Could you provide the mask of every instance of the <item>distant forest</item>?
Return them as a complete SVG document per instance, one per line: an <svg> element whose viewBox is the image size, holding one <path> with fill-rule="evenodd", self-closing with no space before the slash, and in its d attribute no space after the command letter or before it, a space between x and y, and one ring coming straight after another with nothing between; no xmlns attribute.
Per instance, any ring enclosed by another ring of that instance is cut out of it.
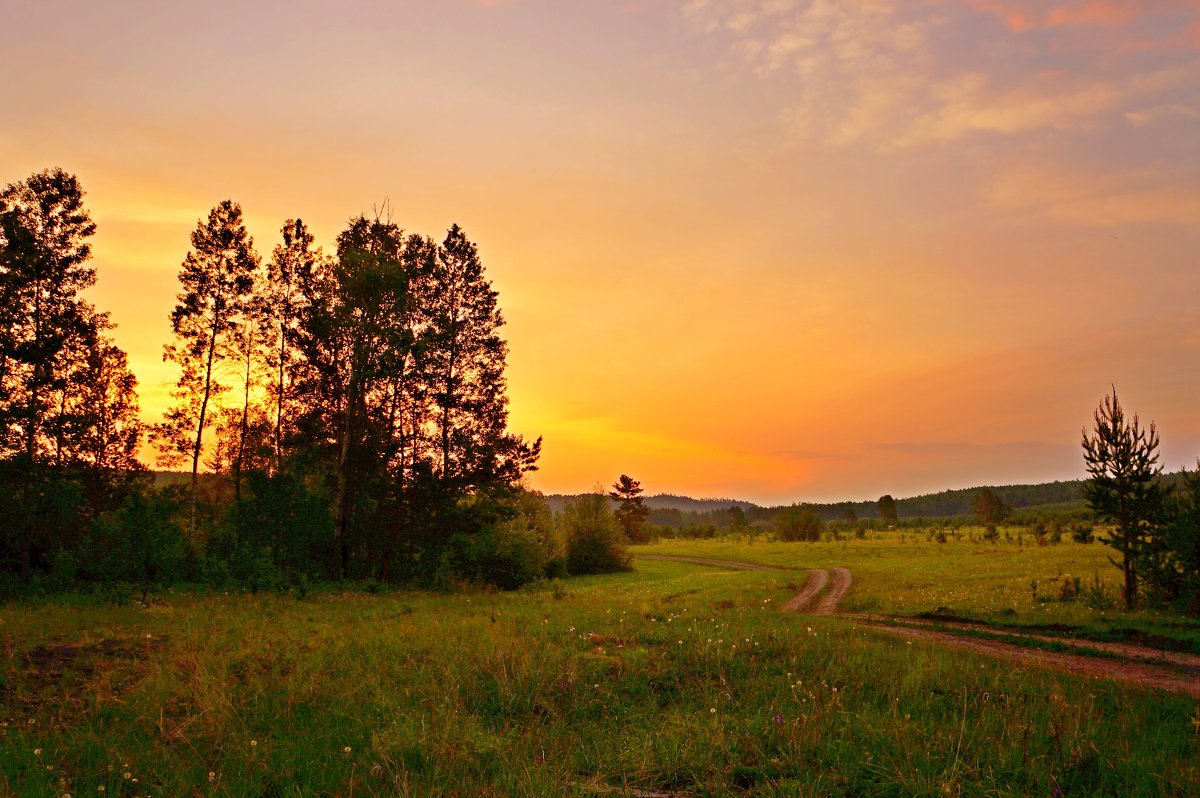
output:
<svg viewBox="0 0 1200 798"><path fill-rule="evenodd" d="M987 486L950 490L894 500L899 519L928 521L957 518L963 519L975 516L975 501L981 490L988 489L1009 508L1016 511L1026 510L1044 513L1088 513L1082 494L1083 479L1038 484ZM770 521L791 506L761 506L749 501L717 498L699 499L668 494L646 496L643 503L650 511L649 524L671 527L706 524L722 527L733 525L733 519L744 518L747 522ZM864 520L881 520L878 499L829 503L807 503L803 505L815 510L823 521L841 521L851 517ZM545 497L552 509L559 510L568 503L578 499L580 495L550 494ZM730 516L730 508L738 508L742 514ZM1177 479L1177 475L1168 475L1167 480Z"/></svg>

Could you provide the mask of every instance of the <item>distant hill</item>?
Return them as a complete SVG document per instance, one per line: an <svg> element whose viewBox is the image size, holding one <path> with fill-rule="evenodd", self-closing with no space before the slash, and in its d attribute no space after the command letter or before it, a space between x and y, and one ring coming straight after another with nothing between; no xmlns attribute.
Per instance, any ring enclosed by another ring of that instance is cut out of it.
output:
<svg viewBox="0 0 1200 798"><path fill-rule="evenodd" d="M987 486L1012 509L1075 506L1082 502L1082 480L1060 482L1002 486ZM897 513L902 518L959 516L971 515L974 496L983 486L951 490L905 498L897 498ZM721 513L735 506L751 512L754 517L768 517L780 506L761 506L748 501L727 498L699 499L668 494L645 496L645 505L653 510L669 510L698 515ZM858 518L877 518L877 500L812 503L825 520L841 519L851 507ZM566 503L586 494L550 494L545 497L553 511L560 512Z"/></svg>
<svg viewBox="0 0 1200 798"><path fill-rule="evenodd" d="M1053 506L1072 505L1083 501L1082 490L1083 480L1072 480L1047 483L1000 486L986 486L1013 510ZM949 490L906 498L897 498L897 514L903 518L960 516L973 514L973 499L983 486ZM877 517L877 508L875 500L856 504L856 510L860 517Z"/></svg>

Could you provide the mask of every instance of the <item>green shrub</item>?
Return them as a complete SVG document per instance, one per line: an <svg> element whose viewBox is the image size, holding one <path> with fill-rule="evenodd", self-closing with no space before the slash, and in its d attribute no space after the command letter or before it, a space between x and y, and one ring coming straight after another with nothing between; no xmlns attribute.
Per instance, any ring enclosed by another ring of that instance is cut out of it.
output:
<svg viewBox="0 0 1200 798"><path fill-rule="evenodd" d="M624 537L611 511L607 497L601 494L589 494L567 504L561 516L561 521L566 540L566 556L569 573L576 575L603 573L632 570L631 559L625 547Z"/></svg>
<svg viewBox="0 0 1200 798"><path fill-rule="evenodd" d="M451 544L450 563L455 577L471 582L489 584L503 589L512 590L560 572L565 549L553 522L553 517L543 497L535 492L521 490L512 493L489 497L474 497L460 503L459 512L462 517L459 534L455 535Z"/></svg>
<svg viewBox="0 0 1200 798"><path fill-rule="evenodd" d="M92 581L111 583L125 582L139 586L144 594L179 580L183 574L189 550L182 529L176 519L177 508L176 497L169 491L134 492L127 497L118 511L101 516L94 524L94 533L80 552L79 577Z"/></svg>

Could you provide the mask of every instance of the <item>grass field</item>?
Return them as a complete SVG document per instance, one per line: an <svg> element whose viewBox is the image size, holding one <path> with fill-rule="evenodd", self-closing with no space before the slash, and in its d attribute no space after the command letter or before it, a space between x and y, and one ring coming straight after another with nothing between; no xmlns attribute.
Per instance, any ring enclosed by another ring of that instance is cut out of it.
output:
<svg viewBox="0 0 1200 798"><path fill-rule="evenodd" d="M0 678L0 793L18 795L632 795L634 790L674 790L696 795L1200 795L1200 705L1192 699L999 662L867 630L846 620L774 612L803 578L784 572L736 572L678 563L642 561L635 573L582 579L511 594L317 592L302 601L288 595L173 594L151 609L106 606L88 599L2 606L3 669ZM1038 601L1028 582L1097 572L1113 581L1102 547L1070 544L1042 548L890 540L822 544L665 543L639 550L802 566L846 565L856 577L844 609L909 614L942 608L1007 623L1059 623L1098 631L1123 626L1173 630L1184 642L1197 632L1186 621L1152 614L1091 610L1081 601Z"/></svg>
<svg viewBox="0 0 1200 798"><path fill-rule="evenodd" d="M850 612L953 615L1014 629L1047 628L1085 638L1127 640L1200 654L1200 620L1144 609L1129 613L1120 608L1120 573L1107 559L1114 552L1101 544L1064 543L1038 547L1028 537L1024 544L958 541L941 544L927 540L925 534L894 534L869 540L808 544L724 541L669 541L637 548L638 552L742 560L798 568L845 566L855 572L855 587L841 608ZM1078 577L1081 592L1063 599L1064 582L1072 592ZM1105 601L1091 602L1097 579Z"/></svg>

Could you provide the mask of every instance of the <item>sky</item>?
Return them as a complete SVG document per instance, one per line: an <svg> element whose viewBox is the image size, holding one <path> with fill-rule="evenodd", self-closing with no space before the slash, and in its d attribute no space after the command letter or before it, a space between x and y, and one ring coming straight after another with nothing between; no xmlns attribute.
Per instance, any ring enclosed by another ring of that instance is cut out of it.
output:
<svg viewBox="0 0 1200 798"><path fill-rule="evenodd" d="M1193 0L574 0L306 1L0 0L0 184L58 165L80 177L94 221L95 304L110 313L139 382L144 418L159 418L175 375L160 359L190 231L223 198L241 203L259 251L268 256L285 218L303 217L327 248L349 219L386 203L404 229L438 238L455 222L477 243L506 318L511 429L545 441L535 489L580 493L629 473L650 493L739 498L770 504L912 495L952 488L1083 477L1080 433L1114 384L1125 407L1159 427L1164 467L1195 466L1200 448L1200 5Z"/></svg>

